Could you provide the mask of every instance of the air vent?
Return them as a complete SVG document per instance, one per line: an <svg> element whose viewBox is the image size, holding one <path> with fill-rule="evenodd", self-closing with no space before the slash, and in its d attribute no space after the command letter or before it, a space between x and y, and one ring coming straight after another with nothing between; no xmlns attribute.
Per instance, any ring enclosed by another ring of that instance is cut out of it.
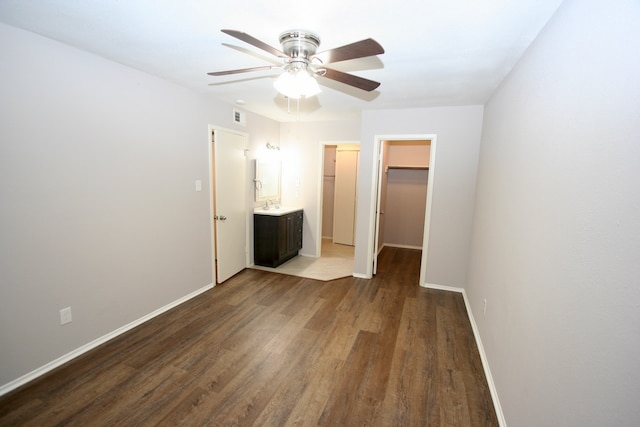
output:
<svg viewBox="0 0 640 427"><path fill-rule="evenodd" d="M241 125L244 126L246 125L246 120L245 113L241 111L234 109L233 112L233 122Z"/></svg>

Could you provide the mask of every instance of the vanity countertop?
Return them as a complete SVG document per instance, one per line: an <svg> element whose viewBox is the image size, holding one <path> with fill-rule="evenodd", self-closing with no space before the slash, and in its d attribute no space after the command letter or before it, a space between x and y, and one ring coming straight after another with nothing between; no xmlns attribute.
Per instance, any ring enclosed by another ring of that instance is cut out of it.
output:
<svg viewBox="0 0 640 427"><path fill-rule="evenodd" d="M254 208L254 214L277 216L285 215L289 213L297 211L302 210L302 208L281 206L277 208L272 206L267 209L263 207Z"/></svg>

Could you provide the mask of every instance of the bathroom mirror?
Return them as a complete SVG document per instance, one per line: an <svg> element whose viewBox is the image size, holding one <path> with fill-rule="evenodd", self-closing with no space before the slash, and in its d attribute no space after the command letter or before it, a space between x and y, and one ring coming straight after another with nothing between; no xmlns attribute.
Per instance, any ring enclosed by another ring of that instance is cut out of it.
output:
<svg viewBox="0 0 640 427"><path fill-rule="evenodd" d="M266 200L279 201L280 197L281 179L281 160L270 158L265 158L263 159L256 159L255 178L255 199L257 202Z"/></svg>

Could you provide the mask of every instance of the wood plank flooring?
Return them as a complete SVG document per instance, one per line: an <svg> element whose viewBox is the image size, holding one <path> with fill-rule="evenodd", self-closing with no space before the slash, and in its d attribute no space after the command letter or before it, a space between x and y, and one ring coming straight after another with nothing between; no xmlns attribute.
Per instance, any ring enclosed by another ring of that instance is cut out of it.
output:
<svg viewBox="0 0 640 427"><path fill-rule="evenodd" d="M0 399L0 426L42 426L59 425L102 426L176 425L251 426L319 425L330 426L498 426L497 420L461 294L418 287L420 251L386 247L380 255L378 273L372 280L349 278L326 282L248 269L222 284L128 332Z"/></svg>

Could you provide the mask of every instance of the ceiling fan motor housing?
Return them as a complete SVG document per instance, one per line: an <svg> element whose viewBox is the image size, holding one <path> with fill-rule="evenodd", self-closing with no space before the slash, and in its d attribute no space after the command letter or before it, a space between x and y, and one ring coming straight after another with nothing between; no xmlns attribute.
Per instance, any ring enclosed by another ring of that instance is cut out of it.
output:
<svg viewBox="0 0 640 427"><path fill-rule="evenodd" d="M310 62L309 58L315 54L320 44L320 38L317 34L304 30L289 30L279 35L279 41L285 54L289 56L291 66L294 68L306 68Z"/></svg>

